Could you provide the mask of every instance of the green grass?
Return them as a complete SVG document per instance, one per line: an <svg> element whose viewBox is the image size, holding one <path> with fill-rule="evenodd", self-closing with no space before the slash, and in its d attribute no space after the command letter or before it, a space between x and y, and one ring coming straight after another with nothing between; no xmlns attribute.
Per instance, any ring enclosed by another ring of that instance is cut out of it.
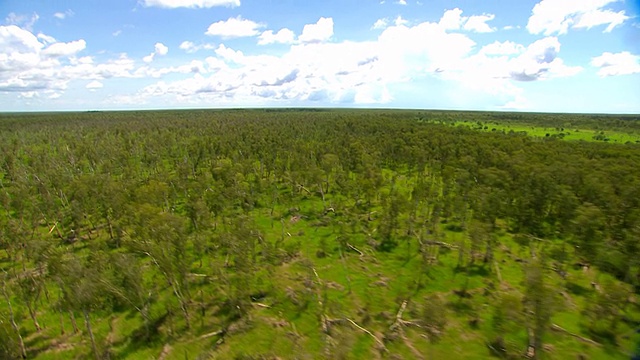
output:
<svg viewBox="0 0 640 360"><path fill-rule="evenodd" d="M132 335L144 326L138 313L108 314L98 311L92 314L94 331L101 346L106 347L106 338L110 338L110 350L117 358L136 359L156 359L167 345L170 358L195 358L208 354L213 358L230 359L253 356L292 358L293 354L306 354L311 357L330 351L355 359L377 356L375 342L370 336L348 324L336 325L332 333L337 343L327 351L326 335L320 332L318 294L322 294L328 317L336 319L349 318L380 336L386 332L403 300L410 300L410 306L404 318L408 320L417 315L428 294L439 294L448 304L443 310L448 315L446 329L438 341L430 342L419 328L405 327L406 340L397 340L386 344L390 353L403 358L415 358L415 351L433 358L485 359L491 357L487 345L494 333L491 327L491 310L497 292L504 287L523 293L523 267L516 259L528 257L528 250L515 243L509 234L501 229L495 257L503 282L498 281L495 265L479 263L460 271L456 270L458 255L456 250L439 249L438 261L425 267L417 251L417 241L407 242L401 239L396 250L387 253L373 250L367 245L365 236L354 236L348 242L365 253L361 255L349 249L339 252L335 224L341 214L329 214L328 226L319 225L315 216L323 207L318 199L309 198L299 204L301 214L307 214L294 223L285 218L283 222L273 220L268 209L257 209L251 214L265 239L279 239L285 233L281 248L299 249L298 256L279 266L257 269L253 282L254 289L264 289L268 295L259 301L270 308L254 306L244 320L241 329L225 337L221 344L218 336L201 339L202 335L219 330L225 319L215 315L215 308L208 308L204 322L194 322L192 330L177 337L172 335L185 326L174 297L165 289L151 311L153 318L161 316L165 307L174 308L175 314L159 327L160 337L145 345L133 343ZM39 319L45 330L27 338L31 348L39 349L36 359L79 358L91 353L81 317L76 318L82 334L70 334L71 326L67 314L63 318L67 336L59 337L59 317L55 312L43 311ZM570 332L589 337L581 325L579 310L587 304L593 292L589 285L596 273L585 273L580 269L568 268L568 279L577 293L569 293L576 307L568 307L554 316L553 321ZM550 332L546 337L550 358L569 358L580 352L592 359L624 359L626 354L610 346L599 347L586 344L570 336ZM442 229L445 241L456 245L465 234ZM508 337L514 343L527 344L524 328ZM208 282L192 284L193 297L196 302L200 290L210 290ZM204 256L204 266L222 266L222 258ZM460 299L452 290L468 289L473 295L470 299ZM286 295L292 290L305 305L294 305ZM550 272L549 281L563 287L566 282ZM635 339L629 337L620 344L623 349L631 349ZM326 257L316 256L322 240L326 242ZM192 273L207 271L194 262ZM275 212L277 218L286 212L285 207L278 207ZM316 270L324 288L319 287L312 269ZM205 298L220 297L224 294L207 292ZM29 322L24 322L26 334L34 331ZM468 322L475 317L480 320L475 329ZM25 317L25 309L16 304L18 311ZM316 285L310 289L305 284L305 280ZM627 332L631 330L623 324L620 331ZM88 249L78 246L75 251L83 252ZM111 320L114 325L113 330L108 326Z"/></svg>
<svg viewBox="0 0 640 360"><path fill-rule="evenodd" d="M489 122L480 124L467 121L458 121L451 124L455 126L463 127L486 132L519 133L542 138L548 137L574 141L603 141L624 144L629 142L634 143L640 142L640 133L627 131L603 130L573 127L569 128L543 127L517 123L511 123Z"/></svg>

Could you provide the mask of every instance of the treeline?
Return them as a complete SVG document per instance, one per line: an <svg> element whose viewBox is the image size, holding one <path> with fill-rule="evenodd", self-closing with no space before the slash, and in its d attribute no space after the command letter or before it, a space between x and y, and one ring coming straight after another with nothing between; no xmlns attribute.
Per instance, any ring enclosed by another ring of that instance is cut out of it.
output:
<svg viewBox="0 0 640 360"><path fill-rule="evenodd" d="M152 339L159 323L171 316L176 332L187 331L204 318L213 304L222 304L227 323L245 315L257 295L268 291L269 269L297 256L300 246L286 241L286 235L266 237L256 213L269 214L270 228L277 228L294 215L337 227L343 248L354 247L356 237L378 252L394 251L404 240L437 243L441 227L467 233L470 243L461 252L460 267L478 261L490 262L499 242L491 233L503 227L521 242L548 241L554 269L560 272L571 265L594 266L637 289L640 283L640 146L530 138L519 134L483 133L416 120L437 115L413 111L263 111L257 110L203 111L115 112L3 115L0 119L0 248L5 253L0 259L3 298L0 353L9 358L33 352L21 337L41 330L39 317L43 316L62 333L86 328L95 358L108 356L109 339L95 339L92 321L109 313L131 311L142 320L139 338ZM316 209L301 209L300 203L311 198L321 205ZM477 114L445 114L453 118L474 120ZM623 120L637 127L636 120Z"/></svg>

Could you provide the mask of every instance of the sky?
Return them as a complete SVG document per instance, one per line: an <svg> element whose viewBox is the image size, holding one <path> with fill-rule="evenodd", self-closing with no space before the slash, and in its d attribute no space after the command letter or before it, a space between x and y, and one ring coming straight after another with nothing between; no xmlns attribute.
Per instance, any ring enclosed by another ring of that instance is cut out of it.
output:
<svg viewBox="0 0 640 360"><path fill-rule="evenodd" d="M442 109L589 113L640 113L640 0L233 0L0 0L0 111L29 111L269 107L334 107Z"/></svg>

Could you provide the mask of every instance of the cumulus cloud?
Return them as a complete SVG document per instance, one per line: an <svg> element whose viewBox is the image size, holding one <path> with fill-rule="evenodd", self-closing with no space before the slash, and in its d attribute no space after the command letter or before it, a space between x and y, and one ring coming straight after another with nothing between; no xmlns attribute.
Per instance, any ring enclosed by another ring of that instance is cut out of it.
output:
<svg viewBox="0 0 640 360"><path fill-rule="evenodd" d="M43 55L54 57L75 55L75 54L86 48L86 44L85 40L79 40L66 43L56 43L52 44L42 51Z"/></svg>
<svg viewBox="0 0 640 360"><path fill-rule="evenodd" d="M91 91L94 91L103 87L103 84L100 82L96 80L89 82L85 87Z"/></svg>
<svg viewBox="0 0 640 360"><path fill-rule="evenodd" d="M299 41L305 43L314 43L328 41L333 35L333 29L334 23L332 18L326 18L322 17L314 24L308 24L304 26L302 33L299 37Z"/></svg>
<svg viewBox="0 0 640 360"><path fill-rule="evenodd" d="M219 44L221 45L214 51L221 59L231 62L240 64L244 58L244 55L242 51L237 51L227 47L223 44Z"/></svg>
<svg viewBox="0 0 640 360"><path fill-rule="evenodd" d="M154 46L154 52L151 53L143 58L144 63L149 63L153 61L154 60L156 55L161 56L163 56L167 54L169 49L168 48L168 47L161 43L156 43Z"/></svg>
<svg viewBox="0 0 640 360"><path fill-rule="evenodd" d="M532 81L544 78L555 77L572 76L583 70L578 66L572 67L564 65L563 61L558 56L560 49L560 43L556 37L548 37L536 41L527 47L526 51L520 56L510 63L510 78L519 81Z"/></svg>
<svg viewBox="0 0 640 360"><path fill-rule="evenodd" d="M149 63L153 61L155 56L155 53L152 53L148 55L144 57L143 56L143 60L145 63Z"/></svg>
<svg viewBox="0 0 640 360"><path fill-rule="evenodd" d="M387 27L388 25L388 21L386 18L382 18L380 19L379 19L373 24L372 29L383 29Z"/></svg>
<svg viewBox="0 0 640 360"><path fill-rule="evenodd" d="M246 102L255 106L263 101L291 104L314 102L325 104L338 103L370 104L385 103L393 99L388 87L392 83L408 81L417 76L428 76L428 69L441 65L454 63L467 56L476 44L463 34L449 34L437 24L427 22L409 27L401 23L388 26L375 41L349 42L328 42L332 35L333 21L320 19L315 25L323 25L331 31L321 32L307 26L304 36L293 44L287 52L280 56L266 55L248 55L237 49L222 44L215 50L215 55L206 59L205 65L207 72L198 73L187 79L168 82L164 80L143 89L135 96L160 98L164 97L179 102L201 101L207 103L214 101L221 106L232 103L235 107ZM426 39L416 43L415 39Z"/></svg>
<svg viewBox="0 0 640 360"><path fill-rule="evenodd" d="M522 53L525 49L523 45L515 43L511 41L507 41L503 42L496 41L492 43L483 47L480 51L480 53L488 55L509 55L518 54Z"/></svg>
<svg viewBox="0 0 640 360"><path fill-rule="evenodd" d="M178 8L182 7L187 8L209 8L218 6L235 7L240 6L241 4L240 0L143 0L143 5L149 7L174 8Z"/></svg>
<svg viewBox="0 0 640 360"><path fill-rule="evenodd" d="M250 37L258 35L260 33L259 29L265 27L263 25L239 16L235 18L230 18L225 21L219 21L211 24L208 28L205 34L212 36L218 36L224 38Z"/></svg>
<svg viewBox="0 0 640 360"><path fill-rule="evenodd" d="M495 31L495 28L491 28L487 23L495 18L495 15L491 14L485 15L478 15L470 16L466 21L463 28L465 30L481 33L486 33Z"/></svg>
<svg viewBox="0 0 640 360"><path fill-rule="evenodd" d="M58 97L66 90L70 82L77 79L97 80L112 77L132 77L131 71L134 66L134 62L125 56L100 64L94 64L91 57L77 57L78 53L85 49L87 43L83 39L67 42L57 42L53 37L41 33L36 36L28 30L14 25L0 26L0 83L0 92L15 92L24 97L37 97L41 95L50 98Z"/></svg>
<svg viewBox="0 0 640 360"><path fill-rule="evenodd" d="M406 0L399 0L395 3L397 4L402 5L407 5L407 4Z"/></svg>
<svg viewBox="0 0 640 360"><path fill-rule="evenodd" d="M410 22L408 20L401 18L403 17L399 15L394 21L394 24L397 26L401 26L406 25Z"/></svg>
<svg viewBox="0 0 640 360"><path fill-rule="evenodd" d="M160 68L152 68L148 66L144 66L136 69L133 73L133 77L146 77L159 78L167 74L175 73L182 74L187 74L194 73L192 74L206 73L207 71L202 61L192 60L191 62L183 65Z"/></svg>
<svg viewBox="0 0 640 360"><path fill-rule="evenodd" d="M583 70L581 66L568 66L558 57L561 45L556 37L546 37L532 43L527 47L511 42L495 42L484 47L477 54L462 62L462 66L455 70L465 73L470 72L483 75L489 78L511 80L519 82L535 81L558 77L572 76Z"/></svg>
<svg viewBox="0 0 640 360"><path fill-rule="evenodd" d="M463 87L451 96L462 94L467 97L472 96L478 97L489 96L486 101L492 101L502 105L497 107L508 109L526 109L532 107L519 84L523 82L549 81L555 78L573 76L583 70L581 66L569 66L559 57L561 45L557 37L547 37L538 40L526 46L509 41L492 43L485 46L475 53L440 64L434 71L436 76L444 80L457 82ZM459 103L467 103L465 99L461 98Z"/></svg>
<svg viewBox="0 0 640 360"><path fill-rule="evenodd" d="M492 14L475 15L468 17L462 15L463 11L458 8L453 8L455 9L446 10L439 22L439 25L446 30L463 30L482 33L492 32L496 30L486 23L492 20L496 17Z"/></svg>
<svg viewBox="0 0 640 360"><path fill-rule="evenodd" d="M284 28L275 33L271 30L267 30L260 35L258 41L258 45L266 45L276 43L286 44L290 44L294 43L295 39L295 33L289 29Z"/></svg>
<svg viewBox="0 0 640 360"><path fill-rule="evenodd" d="M37 52L45 46L39 42L38 38L29 31L25 30L14 25L10 25L8 26L0 26L0 52L1 52L9 56L26 53Z"/></svg>
<svg viewBox="0 0 640 360"><path fill-rule="evenodd" d="M49 44L57 42L57 40L51 36L41 33L40 32L37 36L37 38L46 44Z"/></svg>
<svg viewBox="0 0 640 360"><path fill-rule="evenodd" d="M466 19L461 16L463 11L459 8L455 8L450 10L446 10L439 22L440 26L447 30L456 30L460 29Z"/></svg>
<svg viewBox="0 0 640 360"><path fill-rule="evenodd" d="M614 12L603 7L619 0L583 0L579 1L571 0L542 0L533 7L532 14L528 21L527 28L530 33L547 35L558 34L566 34L570 28L590 28L601 25L607 25L603 32L609 32L629 18L624 11Z"/></svg>
<svg viewBox="0 0 640 360"><path fill-rule="evenodd" d="M276 55L253 55L229 44L206 44L183 41L178 48L189 53L204 49L212 50L206 57L169 67L156 67L153 59L169 52L168 46L158 42L142 64L125 55L106 61L81 54L86 45L83 39L62 43L44 34L37 35L16 26L0 26L0 92L14 92L28 96L60 96L71 83L85 81L79 84L94 92L110 78L154 78L156 82L124 96L112 97L107 101L134 101L138 105L150 102L178 104L213 104L235 106L266 104L303 105L307 102L322 104L380 104L393 100L390 90L396 85L429 78L445 81L453 87L467 89L453 95L468 99L473 93L493 97L509 108L523 107L527 103L519 82L545 80L577 73L581 68L566 65L560 57L560 41L555 37L546 37L527 45L509 41L492 43L480 48L471 38L468 31L485 31L480 24L487 24L494 16L485 14L465 17L458 8L445 12L439 22L409 23L401 17L384 19L377 38L369 41L333 41L333 18L320 18L315 24L306 24L299 36L287 28L262 31L263 25L238 17L212 24L211 35L227 38L242 36L255 36L259 45L279 43L290 44L283 52ZM168 74L183 74L178 77L163 78Z"/></svg>
<svg viewBox="0 0 640 360"><path fill-rule="evenodd" d="M156 43L154 47L155 47L155 53L158 55L163 56L167 54L168 52L168 47L161 43Z"/></svg>
<svg viewBox="0 0 640 360"><path fill-rule="evenodd" d="M216 48L215 45L206 43L204 44L196 44L190 41L183 41L179 46L180 49L183 50L188 53L192 53L196 52L200 50L212 50Z"/></svg>
<svg viewBox="0 0 640 360"><path fill-rule="evenodd" d="M595 57L591 60L591 65L600 68L597 75L604 77L622 75L628 75L638 73L640 73L640 56L632 54L626 51L618 53L614 53L606 52L599 56Z"/></svg>

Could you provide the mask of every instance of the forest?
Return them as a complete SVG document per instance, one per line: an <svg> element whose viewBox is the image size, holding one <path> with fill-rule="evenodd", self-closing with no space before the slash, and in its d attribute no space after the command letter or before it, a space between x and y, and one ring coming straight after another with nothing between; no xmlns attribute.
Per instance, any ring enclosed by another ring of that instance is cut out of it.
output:
<svg viewBox="0 0 640 360"><path fill-rule="evenodd" d="M0 114L0 359L363 359L629 359L640 352L640 116L468 112L409 110L293 109L200 110Z"/></svg>

